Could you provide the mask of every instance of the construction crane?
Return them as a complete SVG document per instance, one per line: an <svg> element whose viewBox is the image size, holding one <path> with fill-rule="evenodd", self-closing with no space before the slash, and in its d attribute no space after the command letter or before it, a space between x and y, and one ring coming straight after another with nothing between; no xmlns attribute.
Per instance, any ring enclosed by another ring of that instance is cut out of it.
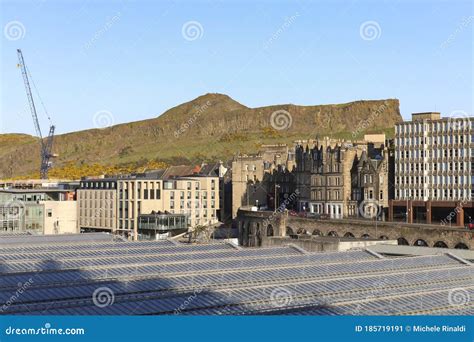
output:
<svg viewBox="0 0 474 342"><path fill-rule="evenodd" d="M43 139L41 130L31 89L28 74L28 72L23 56L21 49L17 49L19 63L18 65L21 69L28 100L31 113L33 118L33 122L35 127L36 133L39 136L41 145L41 160L40 173L41 179L48 179L48 171L52 164L51 159L56 156L52 154L52 149L54 137L55 126L51 124L51 120L48 115L48 118L50 123L49 132L47 138Z"/></svg>

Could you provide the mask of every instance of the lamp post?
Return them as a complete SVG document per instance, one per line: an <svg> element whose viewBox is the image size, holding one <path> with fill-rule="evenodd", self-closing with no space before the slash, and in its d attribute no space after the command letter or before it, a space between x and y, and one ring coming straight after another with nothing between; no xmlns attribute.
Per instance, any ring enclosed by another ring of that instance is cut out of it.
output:
<svg viewBox="0 0 474 342"><path fill-rule="evenodd" d="M406 193L406 222L408 225L409 221L409 205L408 207L409 202L408 195L407 196L408 191L406 189L405 195Z"/></svg>
<svg viewBox="0 0 474 342"><path fill-rule="evenodd" d="M277 210L277 189L281 187L275 182L274 193L274 210L275 214Z"/></svg>

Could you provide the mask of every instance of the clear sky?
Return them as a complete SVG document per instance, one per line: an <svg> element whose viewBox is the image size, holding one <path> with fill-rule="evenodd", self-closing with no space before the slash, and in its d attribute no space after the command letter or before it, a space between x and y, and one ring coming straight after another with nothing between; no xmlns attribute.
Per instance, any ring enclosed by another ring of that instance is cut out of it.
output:
<svg viewBox="0 0 474 342"><path fill-rule="evenodd" d="M473 32L474 22L472 1L299 1L116 1L0 0L1 46L1 132L34 133L20 71L17 67L16 49L20 47L42 98L60 133L93 128L96 112L104 111L111 112L114 123L134 121L158 116L167 109L209 92L225 93L241 103L250 107L289 103L305 105L339 103L362 99L399 98L403 117L409 118L411 112L436 110L446 114L459 110L473 114ZM47 128L47 120L40 114L44 135Z"/></svg>

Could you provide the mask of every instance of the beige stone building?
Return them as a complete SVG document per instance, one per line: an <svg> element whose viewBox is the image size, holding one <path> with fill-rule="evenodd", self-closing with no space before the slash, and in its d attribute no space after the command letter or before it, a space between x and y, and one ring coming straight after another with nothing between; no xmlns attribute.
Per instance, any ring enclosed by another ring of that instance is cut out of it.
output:
<svg viewBox="0 0 474 342"><path fill-rule="evenodd" d="M77 201L70 200L68 201L49 201L39 202L39 205L42 205L45 213L43 217L44 221L44 234L65 234L78 233L77 218Z"/></svg>
<svg viewBox="0 0 474 342"><path fill-rule="evenodd" d="M187 177L165 178L160 174L149 173L141 175L118 178L86 179L82 180L78 194L79 225L82 230L109 231L130 237L137 237L139 232L139 216L155 213L181 214L186 216L189 227L214 224L218 222L216 211L219 209L219 178L194 176Z"/></svg>
<svg viewBox="0 0 474 342"><path fill-rule="evenodd" d="M294 152L289 150L287 144L276 144L274 145L262 145L258 154L254 155L241 155L235 156L232 162L232 218L236 217L238 209L242 206L267 206L274 196L274 181L277 177L272 177L275 171L288 170L292 170L294 165ZM277 196L282 191L278 187Z"/></svg>
<svg viewBox="0 0 474 342"><path fill-rule="evenodd" d="M111 232L115 232L118 226L117 195L117 189L118 179L101 178L103 179L94 179L81 181L80 187L77 191L78 213L78 225L79 229L84 229Z"/></svg>

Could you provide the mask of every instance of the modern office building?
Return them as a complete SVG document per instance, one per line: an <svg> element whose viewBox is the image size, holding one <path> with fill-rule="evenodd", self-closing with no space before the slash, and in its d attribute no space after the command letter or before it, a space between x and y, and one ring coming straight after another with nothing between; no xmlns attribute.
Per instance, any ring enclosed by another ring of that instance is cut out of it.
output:
<svg viewBox="0 0 474 342"><path fill-rule="evenodd" d="M409 223L417 222L422 223L439 223L452 225L463 226L473 217L474 175L474 118L466 116L441 118L440 113L433 112L413 113L411 121L400 123L395 126L395 197L390 203L390 220L405 220Z"/></svg>
<svg viewBox="0 0 474 342"><path fill-rule="evenodd" d="M172 177L164 171L147 173L108 178L83 179L77 192L79 225L81 231L107 231L138 239L139 227L139 222L144 223L141 216L159 212L172 215L178 214L187 216L187 226L191 227L214 224L218 222L217 213L219 206L219 177L191 176Z"/></svg>

